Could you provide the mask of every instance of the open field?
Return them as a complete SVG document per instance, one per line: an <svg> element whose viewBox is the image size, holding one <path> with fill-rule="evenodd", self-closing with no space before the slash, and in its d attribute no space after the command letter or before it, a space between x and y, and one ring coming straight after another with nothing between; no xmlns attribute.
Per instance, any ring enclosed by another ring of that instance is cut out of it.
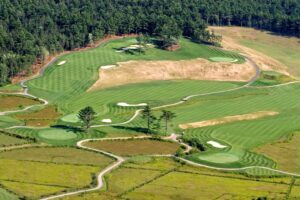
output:
<svg viewBox="0 0 300 200"><path fill-rule="evenodd" d="M249 28L233 27L210 27L217 33L223 35L224 43L224 47L234 47L230 49L238 48L233 44L236 43L241 45L254 50L264 55L260 56L264 58L265 62L269 62L270 66L281 69L287 68L287 71L296 77L300 77L300 72L299 68L300 62L300 51L299 38L291 37L287 37L276 35L266 31L262 31ZM244 48L240 47L239 50L248 51ZM270 57L269 59L264 56Z"/></svg>
<svg viewBox="0 0 300 200"><path fill-rule="evenodd" d="M28 141L24 139L17 138L0 132L0 147L9 146L15 145L19 145L23 144L28 143Z"/></svg>
<svg viewBox="0 0 300 200"><path fill-rule="evenodd" d="M48 126L55 123L55 122L60 116L60 115L55 106L48 106L48 107L32 112L18 114L14 117L20 120L24 121L27 126L42 127Z"/></svg>
<svg viewBox="0 0 300 200"><path fill-rule="evenodd" d="M112 162L113 160L103 155L96 153L70 148L53 148L47 147L41 148L30 148L13 150L0 153L0 184L11 191L18 194L20 196L24 196L35 199L41 196L47 195L68 190L72 190L89 186L92 182L93 177L100 169L104 168Z"/></svg>
<svg viewBox="0 0 300 200"><path fill-rule="evenodd" d="M14 95L4 95L0 94L0 111L17 110L19 109L30 105L39 104L40 102L34 99L26 97Z"/></svg>
<svg viewBox="0 0 300 200"><path fill-rule="evenodd" d="M210 199L214 198L227 199L249 199L261 197L265 197L279 199L284 199L289 186L291 178L287 177L275 178L250 178L238 174L226 173L208 169L183 165L166 158L154 158L141 162L128 162L116 170L106 177L107 185L106 190L77 196L61 198L65 200L94 200L103 199L113 200L128 199L161 199L165 200L178 199ZM298 184L292 188L291 197L299 197L300 185Z"/></svg>
<svg viewBox="0 0 300 200"><path fill-rule="evenodd" d="M264 154L276 161L278 168L284 170L294 172L300 172L300 148L299 144L300 140L300 136L299 132L296 132L289 136L287 136L284 140L284 138L279 141L268 144L261 147L257 149L257 152Z"/></svg>
<svg viewBox="0 0 300 200"><path fill-rule="evenodd" d="M245 82L251 79L254 75L256 73L254 68L248 63L239 64L224 62L213 62L203 59L195 59L191 60L171 61L131 61L118 63L118 66L112 69L104 70L100 68L99 79L89 90L94 90L129 84L165 80L204 80L227 81L236 81Z"/></svg>
<svg viewBox="0 0 300 200"><path fill-rule="evenodd" d="M179 147L179 145L175 143L170 142L166 142L150 139L131 139L127 140L114 140L96 141L92 141L85 144L89 147L91 147L97 149L102 150L113 153L117 155L128 156L141 155L162 154L175 154L176 151Z"/></svg>

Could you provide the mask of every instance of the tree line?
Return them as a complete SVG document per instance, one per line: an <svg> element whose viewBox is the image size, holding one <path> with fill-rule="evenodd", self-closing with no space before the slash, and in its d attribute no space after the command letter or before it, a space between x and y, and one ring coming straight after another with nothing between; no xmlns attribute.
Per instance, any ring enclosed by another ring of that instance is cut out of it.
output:
<svg viewBox="0 0 300 200"><path fill-rule="evenodd" d="M38 1L20 0L2 0L0 6L0 86L8 83L11 77L25 70L30 74L30 66L37 60L43 61L49 54L81 47L99 39L108 34L117 34L140 33L159 38L162 43L162 47L166 47L175 43L180 36L188 37L197 42L213 44L221 38L206 31L207 25L234 25L252 27L268 30L281 34L300 36L300 0L294 0L169 0L71 0L42 0Z"/></svg>

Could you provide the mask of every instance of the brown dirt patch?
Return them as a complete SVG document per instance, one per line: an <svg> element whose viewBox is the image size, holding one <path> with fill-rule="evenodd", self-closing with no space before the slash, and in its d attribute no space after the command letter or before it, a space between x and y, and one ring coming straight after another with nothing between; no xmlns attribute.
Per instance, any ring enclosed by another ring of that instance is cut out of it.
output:
<svg viewBox="0 0 300 200"><path fill-rule="evenodd" d="M38 111L30 113L25 113L19 114L15 116L16 118L24 121L26 125L30 126L39 127L43 127L48 126L52 124L61 116L56 107L54 106L49 106L39 111Z"/></svg>
<svg viewBox="0 0 300 200"><path fill-rule="evenodd" d="M239 64L210 62L204 59L196 59L192 60L172 61L131 61L118 63L118 67L105 70L100 70L99 79L88 91L94 90L117 86L133 83L137 83L154 81L165 80L204 80L227 81L248 81L255 74L255 70L249 63Z"/></svg>
<svg viewBox="0 0 300 200"><path fill-rule="evenodd" d="M146 139L131 139L129 140L115 140L95 141L86 143L87 146L101 150L102 150L113 153L117 155L126 156L144 155L161 154L174 154L179 147L179 144L154 140Z"/></svg>
<svg viewBox="0 0 300 200"><path fill-rule="evenodd" d="M225 49L230 50L237 51L245 54L251 57L262 70L271 71L276 71L282 73L286 75L290 75L288 72L288 68L283 64L277 60L273 58L255 50L239 44L239 40L243 39L247 39L256 40L256 38L255 34L245 34L242 32L252 31L252 29L248 29L237 27L210 27L209 29L214 31L218 34L222 35L222 45Z"/></svg>
<svg viewBox="0 0 300 200"><path fill-rule="evenodd" d="M269 116L273 116L279 114L278 112L270 111L261 111L259 112L241 115L229 116L221 118L204 121L197 122L184 124L180 124L179 127L182 129L201 128L202 127L211 126L228 123L232 122L248 120L252 120L260 118Z"/></svg>
<svg viewBox="0 0 300 200"><path fill-rule="evenodd" d="M20 96L4 95L0 95L0 111L4 111L17 109L28 106L37 104L41 103L37 100L25 97Z"/></svg>

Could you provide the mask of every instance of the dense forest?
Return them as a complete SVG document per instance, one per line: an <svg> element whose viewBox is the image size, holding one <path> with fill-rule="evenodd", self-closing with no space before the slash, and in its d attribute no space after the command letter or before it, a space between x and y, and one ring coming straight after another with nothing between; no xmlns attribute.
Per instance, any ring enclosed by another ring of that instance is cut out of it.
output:
<svg viewBox="0 0 300 200"><path fill-rule="evenodd" d="M300 0L175 0L37 0L1 0L0 7L0 85L8 84L10 78L22 71L26 70L30 73L30 66L39 58L58 52L84 46L108 34L142 33L163 38L171 42L182 35L193 39L198 42L212 42L212 34L206 31L207 25L233 25L253 27L272 31L276 33L296 36L300 37Z"/></svg>

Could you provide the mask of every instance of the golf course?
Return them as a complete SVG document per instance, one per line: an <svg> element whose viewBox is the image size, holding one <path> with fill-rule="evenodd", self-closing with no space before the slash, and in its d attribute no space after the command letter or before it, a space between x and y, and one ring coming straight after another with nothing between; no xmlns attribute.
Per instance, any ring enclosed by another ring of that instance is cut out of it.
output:
<svg viewBox="0 0 300 200"><path fill-rule="evenodd" d="M279 36L255 29L235 27L209 27L224 37L220 46L216 46L198 43L187 37L180 37L177 48L171 51L160 48L154 37L147 44L141 45L138 36L134 34L102 39L95 46L62 53L43 65L39 72L22 80L17 83L0 87L0 200L23 199L102 200L129 200L215 199L300 199L300 69L299 38ZM90 124L86 124L81 114L84 108L92 108L94 114ZM274 38L279 41L278 45L273 44Z"/></svg>

